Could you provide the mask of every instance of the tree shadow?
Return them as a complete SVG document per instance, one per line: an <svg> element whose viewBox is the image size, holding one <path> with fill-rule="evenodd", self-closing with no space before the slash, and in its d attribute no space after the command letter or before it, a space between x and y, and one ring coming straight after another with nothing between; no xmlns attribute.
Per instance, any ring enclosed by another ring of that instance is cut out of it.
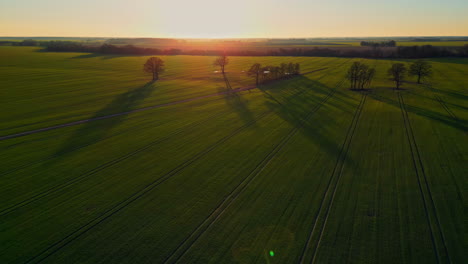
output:
<svg viewBox="0 0 468 264"><path fill-rule="evenodd" d="M143 55L137 55L119 54L111 54L93 53L88 53L80 55L72 57L68 58L70 59L81 59L96 58L100 58L103 60L113 59L117 58L128 57L146 57Z"/></svg>
<svg viewBox="0 0 468 264"><path fill-rule="evenodd" d="M412 105L405 102L406 110L411 113L415 114L419 116L433 120L454 128L463 132L468 131L468 125L464 122L460 122L447 115L442 114L431 110L426 108L421 107ZM385 96L374 94L369 94L370 97L381 102L386 103L395 107L400 108L400 103L396 100ZM404 91L399 90L403 93Z"/></svg>
<svg viewBox="0 0 468 264"><path fill-rule="evenodd" d="M100 54L94 53L90 53L88 54L84 54L69 58L72 59L81 59L94 58L103 56Z"/></svg>
<svg viewBox="0 0 468 264"><path fill-rule="evenodd" d="M223 86L218 88L218 93L226 94L224 98L228 106L237 113L238 116L242 119L245 124L251 123L255 123L255 119L253 115L248 106L249 101L241 96L240 92L233 89L226 75L227 74L223 74L223 78L225 86Z"/></svg>
<svg viewBox="0 0 468 264"><path fill-rule="evenodd" d="M59 155L67 152L80 146L95 142L105 137L111 130L124 121L127 115L121 115L101 120L88 122L80 126L56 151L54 155ZM134 109L142 103L155 89L154 82L149 82L140 87L132 89L118 96L108 104L94 114L91 118L96 118L116 113L126 112Z"/></svg>
<svg viewBox="0 0 468 264"><path fill-rule="evenodd" d="M448 57L444 58L431 58L425 59L430 62L445 63L457 64L468 65L468 60L467 58L453 57Z"/></svg>
<svg viewBox="0 0 468 264"><path fill-rule="evenodd" d="M342 142L335 141L327 131L326 127L332 127L336 120L330 117L326 124L320 124L320 129L316 128L318 124L313 124L314 116L319 112L315 112L308 118L311 113L319 104L321 108L331 107L332 106L349 113L355 110L358 104L354 105L352 109L345 109L349 106L334 103L332 97L324 103L324 97L330 93L330 89L337 89L328 86L318 81L309 79L303 76L295 77L294 81L290 81L289 86L295 86L293 92L284 96L274 93L274 89L268 89L263 86L260 90L265 93L267 107L275 113L282 119L289 123L293 126L298 128L298 132L305 136L311 141L316 143L320 149L334 159L339 157L342 150ZM347 156L346 163L355 173L358 169L358 165L351 157ZM336 91L333 98L346 95ZM283 85L286 85L287 81L284 81ZM337 101L345 100L342 98Z"/></svg>

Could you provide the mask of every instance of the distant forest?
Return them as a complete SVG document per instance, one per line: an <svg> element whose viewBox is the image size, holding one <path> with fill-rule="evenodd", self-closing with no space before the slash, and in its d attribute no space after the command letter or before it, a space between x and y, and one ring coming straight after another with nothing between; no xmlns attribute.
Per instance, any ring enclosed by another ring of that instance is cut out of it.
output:
<svg viewBox="0 0 468 264"><path fill-rule="evenodd" d="M29 46L43 46L45 51L56 52L83 52L107 54L146 55L207 55L211 56L223 53L229 56L303 56L326 57L348 57L371 58L420 58L443 57L468 57L468 45L461 47L438 47L430 45L412 46L401 46L395 47L395 41L379 42L361 42L362 47L317 47L289 48L245 50L241 50L231 49L227 50L179 49L174 48L164 49L139 47L132 45L115 45L111 44L91 45L73 41L39 41L26 39L20 42L1 41L0 45Z"/></svg>

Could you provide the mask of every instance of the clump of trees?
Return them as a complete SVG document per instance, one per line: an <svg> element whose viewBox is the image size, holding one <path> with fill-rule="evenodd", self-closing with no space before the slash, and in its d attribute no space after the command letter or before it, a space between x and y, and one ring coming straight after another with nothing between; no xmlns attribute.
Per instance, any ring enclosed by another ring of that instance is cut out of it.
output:
<svg viewBox="0 0 468 264"><path fill-rule="evenodd" d="M37 41L32 39L26 39L20 42L12 42L12 45L15 46L39 46L40 44L41 43Z"/></svg>
<svg viewBox="0 0 468 264"><path fill-rule="evenodd" d="M164 67L164 61L161 59L157 57L151 57L145 63L143 68L144 72L151 73L153 78L152 79L153 81L157 81L159 78L159 74L163 72L165 70Z"/></svg>
<svg viewBox="0 0 468 264"><path fill-rule="evenodd" d="M256 82L256 85L269 81L287 78L300 74L300 63L282 63L278 66L272 66L268 65L262 67L262 65L258 63L254 63L247 72L247 75L255 78Z"/></svg>
<svg viewBox="0 0 468 264"><path fill-rule="evenodd" d="M371 82L375 75L375 68L372 68L365 64L360 62L354 62L348 70L347 73L346 77L349 82L350 82L350 89L355 90L359 89L362 90L370 86Z"/></svg>
<svg viewBox="0 0 468 264"><path fill-rule="evenodd" d="M221 70L222 74L225 74L225 68L229 63L229 58L225 55L227 54L223 54L215 59L213 63L214 66L219 66Z"/></svg>
<svg viewBox="0 0 468 264"><path fill-rule="evenodd" d="M396 47L396 41L392 40L388 41L377 42L369 41L361 41L360 45L362 46L379 47Z"/></svg>
<svg viewBox="0 0 468 264"><path fill-rule="evenodd" d="M422 60L418 60L416 61L410 65L409 71L409 75L413 76L417 76L417 83L420 84L422 79L429 77L432 75L432 65L427 62L427 61Z"/></svg>
<svg viewBox="0 0 468 264"><path fill-rule="evenodd" d="M388 70L388 74L391 78L391 80L395 83L396 89L399 89L403 83L406 77L407 71L407 70L406 66L402 63L394 63Z"/></svg>

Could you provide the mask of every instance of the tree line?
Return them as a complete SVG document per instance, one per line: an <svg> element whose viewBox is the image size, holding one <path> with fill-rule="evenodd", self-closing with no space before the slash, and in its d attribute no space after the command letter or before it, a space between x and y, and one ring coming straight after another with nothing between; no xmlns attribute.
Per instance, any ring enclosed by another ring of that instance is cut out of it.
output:
<svg viewBox="0 0 468 264"><path fill-rule="evenodd" d="M369 41L361 41L360 44L362 46L379 47L396 47L396 41L392 40L388 41L377 42Z"/></svg>
<svg viewBox="0 0 468 264"><path fill-rule="evenodd" d="M270 81L288 78L300 74L300 63L282 63L276 67L271 65L263 66L259 63L254 63L246 72L247 76L254 78L256 85ZM406 79L407 76L415 76L419 85L423 79L432 76L432 65L426 61L422 60L417 60L412 63L408 69L404 63L395 63L387 70L387 74L394 83L396 89L400 89ZM369 88L376 74L376 69L362 62L354 62L348 70L345 77L349 81L351 90L362 90ZM152 80L157 82L160 73L164 72L165 68L164 61L158 57L150 57L143 66L144 72L152 74ZM220 67L220 71L224 76L226 67L229 63L228 55L224 54L217 57L213 62L213 66Z"/></svg>
<svg viewBox="0 0 468 264"><path fill-rule="evenodd" d="M461 47L438 47L430 45L425 45L421 46L378 47L349 47L327 48L320 47L308 48L287 48L256 50L225 50L227 56L301 56L306 57L310 56L325 57L387 58L420 58L443 57L468 57L468 45ZM45 46L45 51L60 52L86 52L108 54L147 55L199 55L214 56L223 53L219 50L197 50L163 49L138 47L131 45L119 46L110 44L94 45L87 45L83 43L70 41L48 41L46 42L41 42L41 46Z"/></svg>
<svg viewBox="0 0 468 264"><path fill-rule="evenodd" d="M395 63L387 70L387 74L394 83L396 89L400 89L400 88L404 83L408 75L416 77L417 83L421 84L422 80L432 76L432 65L426 61L422 60L418 60L410 64L409 70L404 63ZM369 87L374 77L376 72L375 68L372 68L365 64L360 62L354 62L348 70L346 74L346 78L350 84L350 89L355 90L363 90Z"/></svg>
<svg viewBox="0 0 468 264"><path fill-rule="evenodd" d="M277 66L270 66L272 65L263 66L258 63L254 63L246 72L247 76L255 78L255 84L258 85L269 81L287 78L300 74L300 63L282 63ZM147 73L152 74L152 80L157 82L160 73L164 72L165 68L164 62L161 58L157 57L150 57L143 66L143 71ZM217 57L213 62L213 66L220 67L220 71L224 76L226 67L229 63L228 55L224 54Z"/></svg>
<svg viewBox="0 0 468 264"><path fill-rule="evenodd" d="M289 78L296 75L300 74L300 63L282 63L277 66L270 66L272 65L263 66L258 63L254 63L247 72L247 75L255 78L255 84L258 85L261 83L263 83L274 80Z"/></svg>

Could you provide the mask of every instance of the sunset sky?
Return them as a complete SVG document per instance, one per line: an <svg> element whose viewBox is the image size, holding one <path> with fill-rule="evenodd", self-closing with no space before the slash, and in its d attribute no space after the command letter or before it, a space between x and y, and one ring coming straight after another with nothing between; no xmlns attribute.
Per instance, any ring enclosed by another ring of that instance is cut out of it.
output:
<svg viewBox="0 0 468 264"><path fill-rule="evenodd" d="M242 0L225 1L221 0L84 0L77 1L60 0L0 0L0 36L73 36L96 37L162 37L203 38L308 37L398 36L439 36L468 35L468 0L394 0L390 1L368 0Z"/></svg>

